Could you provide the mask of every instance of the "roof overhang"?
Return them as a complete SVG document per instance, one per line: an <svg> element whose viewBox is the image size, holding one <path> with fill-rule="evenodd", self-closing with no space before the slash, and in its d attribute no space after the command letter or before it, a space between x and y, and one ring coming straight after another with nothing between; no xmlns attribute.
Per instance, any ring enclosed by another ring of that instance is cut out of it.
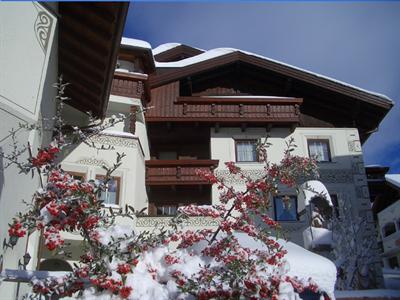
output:
<svg viewBox="0 0 400 300"><path fill-rule="evenodd" d="M171 45L167 44L169 45L165 45L166 47L162 45L154 50L154 56L156 61L161 62L168 62L177 61L195 56L205 52L203 50L186 45L182 44ZM161 49L159 48L165 48L165 50L159 51L157 51ZM172 47L167 47L170 46Z"/></svg>
<svg viewBox="0 0 400 300"><path fill-rule="evenodd" d="M361 141L364 142L372 132L374 132L384 117L393 105L393 101L386 96L373 93L327 77L304 70L270 59L246 52L220 49L215 49L201 54L196 57L189 58L175 63L159 63L157 67L157 72L150 76L150 86L154 88L185 78L192 78L228 65L240 63L253 66L261 73L264 71L272 72L283 78L291 81L291 85L297 84L298 88L298 94L294 93L288 95L292 96L304 98L305 105L308 105L307 95L299 93L300 88L309 95L310 88L314 89L311 93L320 96L323 92L323 101L313 101L318 105L323 106L325 111L332 110L331 114L337 114L342 120L344 115L350 115L346 124L341 120L341 125L337 127L356 127L360 130ZM339 105L347 106L343 109L343 116L340 112ZM351 107L351 114L349 111L347 107Z"/></svg>
<svg viewBox="0 0 400 300"><path fill-rule="evenodd" d="M60 21L59 34L59 63L59 74L63 75L64 81L70 83L65 94L72 99L68 103L82 112L91 111L93 115L101 118L105 115L121 39L129 4L128 2L115 2L111 3L91 2L59 2Z"/></svg>

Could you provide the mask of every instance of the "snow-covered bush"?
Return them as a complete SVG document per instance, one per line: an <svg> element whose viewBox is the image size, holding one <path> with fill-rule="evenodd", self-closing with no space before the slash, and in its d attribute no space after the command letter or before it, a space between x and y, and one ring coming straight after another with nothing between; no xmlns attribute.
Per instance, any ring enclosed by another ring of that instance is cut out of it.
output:
<svg viewBox="0 0 400 300"><path fill-rule="evenodd" d="M120 165L124 155L117 154L116 163L110 168L106 168L106 180L102 182L88 182L76 180L57 165L57 156L69 139L63 131L65 125L56 123L55 140L46 148L41 149L25 163L20 163L25 173L37 171L47 179L35 193L26 213L17 215L10 224L8 246L13 247L19 239L36 231L42 231L45 245L50 250L56 252L69 252L61 236L62 231L79 232L86 246L84 254L72 273L59 278L33 279L32 284L33 294L40 298L46 296L78 296L89 299L298 299L298 294L305 289L318 291L318 287L310 278L297 278L288 275L288 267L284 258L287 251L270 232L279 230L280 225L268 216L271 198L278 193L278 185L297 186L297 179L317 176L315 160L292 155L293 141L289 141L281 162L273 165L266 160L265 146L258 147L265 161L265 171L262 177L255 179L248 177L232 162L225 164L231 175L239 177L245 181L246 189L239 192L209 171L202 171L198 174L220 189L220 205L204 207L189 206L181 208L178 215L172 219L169 229L162 229L157 233L147 233L135 234L132 228L120 225L116 221L117 217L135 218L137 211L130 206L118 211L106 210L99 196L113 173ZM206 229L194 231L186 230L181 224L185 218L202 215L215 218L220 225L214 230ZM93 125L88 133L78 128L73 128L72 132L88 143L87 138L99 131ZM60 82L58 86L61 98L64 87ZM255 219L262 220L263 226L255 225ZM251 241L262 246L250 248ZM99 125L101 130L106 127Z"/></svg>
<svg viewBox="0 0 400 300"><path fill-rule="evenodd" d="M352 209L350 202L339 199L338 215L334 214L332 222L333 238L333 252L335 259L335 263L338 269L338 276L336 286L338 290L349 290L370 288L377 284L376 279L378 277L374 265L377 255L375 247L377 241L364 234L367 220L358 216L353 216Z"/></svg>

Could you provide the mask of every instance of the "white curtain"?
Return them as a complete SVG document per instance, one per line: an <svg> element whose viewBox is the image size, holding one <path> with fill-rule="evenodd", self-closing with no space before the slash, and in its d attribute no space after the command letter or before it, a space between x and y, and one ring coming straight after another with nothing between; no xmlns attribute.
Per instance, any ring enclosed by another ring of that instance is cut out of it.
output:
<svg viewBox="0 0 400 300"><path fill-rule="evenodd" d="M319 161L329 161L329 155L328 142L324 141L310 141L309 144L310 156L314 157L315 158Z"/></svg>
<svg viewBox="0 0 400 300"><path fill-rule="evenodd" d="M241 142L237 142L237 160L238 162L243 161L257 161L256 156L256 146L254 141L239 141Z"/></svg>

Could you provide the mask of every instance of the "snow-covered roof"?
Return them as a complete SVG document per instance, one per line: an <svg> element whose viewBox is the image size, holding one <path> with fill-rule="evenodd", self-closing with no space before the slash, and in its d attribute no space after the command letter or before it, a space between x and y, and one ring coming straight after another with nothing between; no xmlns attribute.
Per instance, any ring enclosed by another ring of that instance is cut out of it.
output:
<svg viewBox="0 0 400 300"><path fill-rule="evenodd" d="M153 55L156 55L160 53L165 52L169 50L177 47L181 45L180 43L164 43L166 44L162 44L157 47L153 49Z"/></svg>
<svg viewBox="0 0 400 300"><path fill-rule="evenodd" d="M198 55L177 61L173 62L156 62L156 67L163 68L180 68L185 67L199 63L210 59L237 52L240 53L259 58L296 70L303 72L316 77L328 80L337 84L341 85L363 92L383 98L393 104L395 103L389 98L385 95L378 93L372 92L344 82L304 69L288 64L260 55L250 52L234 48L216 48L207 51ZM153 50L154 55L173 48L178 46L174 43L161 45Z"/></svg>
<svg viewBox="0 0 400 300"><path fill-rule="evenodd" d="M130 38L124 37L122 37L121 44L121 45L125 46L129 46L137 48L142 48L151 50L152 49L151 45L147 42L142 40Z"/></svg>
<svg viewBox="0 0 400 300"><path fill-rule="evenodd" d="M366 165L365 168L381 168L384 166L377 164L369 164L371 165Z"/></svg>
<svg viewBox="0 0 400 300"><path fill-rule="evenodd" d="M400 188L400 174L386 174L385 177L386 181L387 181L397 187Z"/></svg>
<svg viewBox="0 0 400 300"><path fill-rule="evenodd" d="M157 47L153 49L153 55L157 55L163 52L165 52L175 48L184 45L180 43L164 43L166 44L162 44ZM201 51L205 51L202 49L190 46L192 48L197 49Z"/></svg>

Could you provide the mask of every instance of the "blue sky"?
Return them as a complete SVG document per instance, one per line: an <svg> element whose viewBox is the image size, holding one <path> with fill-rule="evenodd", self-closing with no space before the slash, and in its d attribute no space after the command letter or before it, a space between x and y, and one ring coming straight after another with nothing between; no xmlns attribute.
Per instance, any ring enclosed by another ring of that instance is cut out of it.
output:
<svg viewBox="0 0 400 300"><path fill-rule="evenodd" d="M146 40L154 47L167 42L178 42L205 49L220 47L232 47L253 52L353 84L359 87L387 95L397 103L380 125L379 131L373 134L363 146L365 164L380 164L392 167L389 173L400 173L400 2L240 2L164 2L135 2L130 4L124 36Z"/></svg>

